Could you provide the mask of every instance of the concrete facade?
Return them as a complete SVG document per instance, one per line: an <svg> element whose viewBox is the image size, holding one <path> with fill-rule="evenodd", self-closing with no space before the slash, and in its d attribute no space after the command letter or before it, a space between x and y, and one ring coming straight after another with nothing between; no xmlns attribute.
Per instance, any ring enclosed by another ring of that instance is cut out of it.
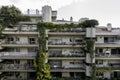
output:
<svg viewBox="0 0 120 80"><path fill-rule="evenodd" d="M51 68L51 73L53 77L66 77L83 78L83 74L85 76L91 76L91 67L86 63L95 63L98 70L101 69L106 71L96 73L96 78L106 78L110 79L115 78L120 78L120 29L112 28L109 24L108 27L98 26L94 28L86 28L86 31L83 31L82 28L76 28L73 32L73 29L69 30L65 29L64 31L58 31L46 30L46 36L49 40L46 40L46 49L48 52L49 57L48 58L48 63L50 64ZM73 23L77 24L80 22L56 20L57 12L51 10L53 9L49 6L44 6L42 12L44 13L40 14L33 15L27 14L32 18L31 22L21 22L13 29L4 29L6 30L2 33L7 36L3 39L1 39L0 47L1 49L0 56L1 62L5 62L2 66L1 72L4 73L8 73L6 77L4 77L5 79L10 80L20 80L18 79L25 80L36 80L32 77L35 73L35 70L33 64L33 60L37 53L37 50L39 45L37 27L37 22L41 21L46 22L51 22L55 24L62 24L69 23L67 24ZM93 38L97 41L95 41L94 50L94 57L92 60L89 54L85 54L83 50L83 46L82 44L85 40L85 38ZM38 17L42 17L42 20L39 20Z"/></svg>

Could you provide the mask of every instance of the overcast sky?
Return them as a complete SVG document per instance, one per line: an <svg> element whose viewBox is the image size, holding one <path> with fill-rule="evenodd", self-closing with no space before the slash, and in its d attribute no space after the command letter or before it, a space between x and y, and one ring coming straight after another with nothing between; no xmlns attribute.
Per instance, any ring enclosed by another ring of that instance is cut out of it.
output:
<svg viewBox="0 0 120 80"><path fill-rule="evenodd" d="M113 27L120 27L120 0L0 0L0 6L5 5L12 5L12 4L19 8L23 12L27 10L28 8L31 9L37 9L41 10L41 8L42 6L47 4L48 5L52 6L53 10L58 10L58 19L62 19L63 18L69 20L70 17L72 16L75 21L77 21L82 17L87 17L91 19L97 19L99 21L100 25L106 26L107 23L112 23Z"/></svg>

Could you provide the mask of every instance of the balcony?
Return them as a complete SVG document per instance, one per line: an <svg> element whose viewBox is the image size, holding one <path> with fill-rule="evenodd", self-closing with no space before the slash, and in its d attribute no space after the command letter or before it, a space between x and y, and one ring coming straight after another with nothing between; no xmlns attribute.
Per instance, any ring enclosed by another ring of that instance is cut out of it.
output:
<svg viewBox="0 0 120 80"><path fill-rule="evenodd" d="M107 71L120 71L120 66L119 68L120 64L119 66L109 66L105 67L107 66L99 67L96 68L99 73L100 70L100 72L104 71L102 72Z"/></svg>
<svg viewBox="0 0 120 80"><path fill-rule="evenodd" d="M72 36L76 35L77 36L81 35L85 35L85 30L84 30L80 28L76 29L78 28L74 29L55 29L57 28L50 30L48 33L48 35L59 35L66 36L67 35Z"/></svg>
<svg viewBox="0 0 120 80"><path fill-rule="evenodd" d="M57 47L55 48L59 47L63 48L61 47L69 47L67 48L75 47L79 47L77 48L82 47L84 46L80 45L83 43L79 42L71 42L73 43L67 42L58 42L60 43L56 42L56 43L52 41L49 41L48 43L48 47Z"/></svg>
<svg viewBox="0 0 120 80"><path fill-rule="evenodd" d="M16 76L14 75L12 76L7 76L2 79L5 80L36 80L32 78L30 78L28 76L28 78L20 76Z"/></svg>
<svg viewBox="0 0 120 80"><path fill-rule="evenodd" d="M38 35L37 29L28 29L24 30L18 29L17 28L15 29L9 30L11 29L7 30L6 30L2 32L3 34L12 35Z"/></svg>
<svg viewBox="0 0 120 80"><path fill-rule="evenodd" d="M0 57L2 59L34 59L34 57L35 57L37 53L35 52L31 53L33 52L25 53L27 52L0 52L1 56Z"/></svg>
<svg viewBox="0 0 120 80"><path fill-rule="evenodd" d="M77 60L84 60L85 59L85 55L81 54L83 55L76 55L78 54L74 55L76 54L68 55L64 55L60 54L62 55L58 55L52 54L54 55L49 55L49 58L47 59L52 60L74 60L72 59ZM57 54L57 53L56 52L56 54Z"/></svg>
<svg viewBox="0 0 120 80"><path fill-rule="evenodd" d="M4 43L0 45L3 47L38 47L38 45L39 44L35 43L30 44L32 43L27 43L14 41L7 41Z"/></svg>
<svg viewBox="0 0 120 80"><path fill-rule="evenodd" d="M104 39L102 43L98 42L96 42L96 47L120 47L120 42L119 37L115 36L117 37L104 37Z"/></svg>
<svg viewBox="0 0 120 80"><path fill-rule="evenodd" d="M102 59L107 60L120 60L120 54L111 55L113 54L109 55L96 55L96 59L100 60L104 60Z"/></svg>
<svg viewBox="0 0 120 80"><path fill-rule="evenodd" d="M34 67L32 65L24 64L4 64L3 63L2 68L0 71L5 72L35 72Z"/></svg>
<svg viewBox="0 0 120 80"><path fill-rule="evenodd" d="M102 48L106 47L110 47L110 48L114 47L119 48L120 47L120 43L96 43L95 47L102 47Z"/></svg>
<svg viewBox="0 0 120 80"><path fill-rule="evenodd" d="M84 67L51 67L51 72L85 72L85 71Z"/></svg>
<svg viewBox="0 0 120 80"><path fill-rule="evenodd" d="M8 31L5 32L4 30L3 34L12 35L38 35L38 32L6 32Z"/></svg>

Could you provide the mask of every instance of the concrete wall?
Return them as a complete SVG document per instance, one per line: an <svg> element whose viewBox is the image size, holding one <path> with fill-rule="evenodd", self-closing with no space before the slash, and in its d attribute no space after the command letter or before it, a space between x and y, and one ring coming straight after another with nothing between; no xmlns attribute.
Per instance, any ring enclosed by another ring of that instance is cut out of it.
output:
<svg viewBox="0 0 120 80"><path fill-rule="evenodd" d="M86 28L86 37L88 38L92 38L90 37L95 38L96 34L95 36L95 28Z"/></svg>
<svg viewBox="0 0 120 80"><path fill-rule="evenodd" d="M97 40L96 43L104 43L104 37L102 36L97 36Z"/></svg>
<svg viewBox="0 0 120 80"><path fill-rule="evenodd" d="M43 22L51 22L52 20L51 16L52 18L52 8L49 6L45 6L43 7L42 8L42 12Z"/></svg>
<svg viewBox="0 0 120 80"><path fill-rule="evenodd" d="M62 72L62 77L70 77L70 76L69 72Z"/></svg>

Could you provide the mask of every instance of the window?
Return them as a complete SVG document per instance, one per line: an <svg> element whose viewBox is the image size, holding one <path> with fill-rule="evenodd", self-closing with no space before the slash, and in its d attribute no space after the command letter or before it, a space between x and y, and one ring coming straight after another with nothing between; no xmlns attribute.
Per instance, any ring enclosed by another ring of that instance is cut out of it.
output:
<svg viewBox="0 0 120 80"><path fill-rule="evenodd" d="M78 61L73 61L75 62L70 62L70 64L82 64L82 62Z"/></svg>
<svg viewBox="0 0 120 80"><path fill-rule="evenodd" d="M99 53L103 53L103 49L99 49Z"/></svg>
<svg viewBox="0 0 120 80"><path fill-rule="evenodd" d="M20 48L15 48L15 52L20 52Z"/></svg>
<svg viewBox="0 0 120 80"><path fill-rule="evenodd" d="M37 49L35 48L28 48L28 52L37 52Z"/></svg>
<svg viewBox="0 0 120 80"><path fill-rule="evenodd" d="M7 40L8 43L11 44L13 43L14 39L13 37L8 37Z"/></svg>
<svg viewBox="0 0 120 80"><path fill-rule="evenodd" d="M78 43L83 41L79 39L76 39L75 42L79 42Z"/></svg>
<svg viewBox="0 0 120 80"><path fill-rule="evenodd" d="M12 37L8 37L8 41L14 41L14 38Z"/></svg>
<svg viewBox="0 0 120 80"><path fill-rule="evenodd" d="M108 37L104 37L104 41L105 43L108 42Z"/></svg>
<svg viewBox="0 0 120 80"><path fill-rule="evenodd" d="M103 73L96 73L96 76L103 76Z"/></svg>
<svg viewBox="0 0 120 80"><path fill-rule="evenodd" d="M28 63L31 67L33 64L33 60L29 60L28 62L27 60L27 65Z"/></svg>
<svg viewBox="0 0 120 80"><path fill-rule="evenodd" d="M96 64L103 64L103 60L96 60Z"/></svg>
<svg viewBox="0 0 120 80"><path fill-rule="evenodd" d="M16 64L20 64L20 60L15 60L14 63Z"/></svg>
<svg viewBox="0 0 120 80"><path fill-rule="evenodd" d="M16 36L16 41L20 41L21 40L17 37Z"/></svg>
<svg viewBox="0 0 120 80"><path fill-rule="evenodd" d="M29 38L29 44L36 44L36 39L34 38Z"/></svg>

